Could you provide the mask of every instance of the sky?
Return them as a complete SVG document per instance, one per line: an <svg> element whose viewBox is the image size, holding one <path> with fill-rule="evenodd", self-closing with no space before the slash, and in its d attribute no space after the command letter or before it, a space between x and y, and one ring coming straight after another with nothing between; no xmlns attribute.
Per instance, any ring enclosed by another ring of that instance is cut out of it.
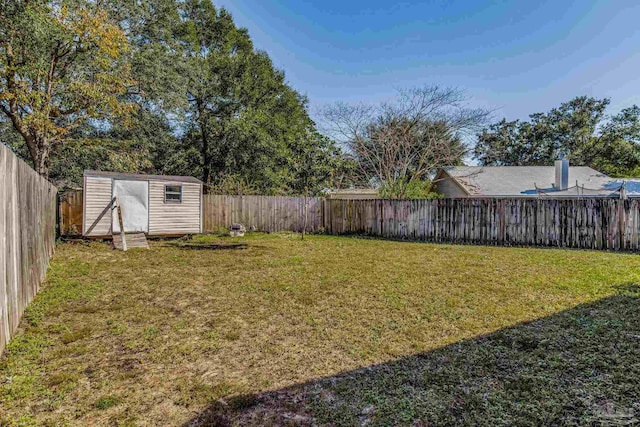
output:
<svg viewBox="0 0 640 427"><path fill-rule="evenodd" d="M397 89L436 84L464 89L473 105L494 109L496 119L526 119L530 113L546 111L579 95L611 98L610 114L640 101L640 0L513 0L509 1L445 0L436 1L322 0L214 0L215 5L231 12L237 24L248 29L256 48L267 52L276 66L284 71L291 86L308 97L312 114L323 106L337 101L373 103L393 98Z"/></svg>

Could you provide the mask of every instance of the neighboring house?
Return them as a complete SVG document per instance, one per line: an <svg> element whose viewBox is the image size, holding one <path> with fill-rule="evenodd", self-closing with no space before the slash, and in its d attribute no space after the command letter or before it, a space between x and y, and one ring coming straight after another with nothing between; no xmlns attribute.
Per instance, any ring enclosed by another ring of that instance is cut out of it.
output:
<svg viewBox="0 0 640 427"><path fill-rule="evenodd" d="M120 228L116 211L113 207L115 196L119 198L121 207L125 232L142 232L151 236L170 236L200 233L202 229L202 182L196 178L181 176L147 175L92 171L85 171L83 179L83 236L92 237L110 237L115 233L120 233Z"/></svg>
<svg viewBox="0 0 640 427"><path fill-rule="evenodd" d="M379 199L379 194L377 189L367 188L369 189L352 189L334 190L329 193L328 198L331 199L362 200L367 199Z"/></svg>
<svg viewBox="0 0 640 427"><path fill-rule="evenodd" d="M586 197L597 198L605 198L636 197L640 197L640 181L615 179L586 166L569 166L568 161L557 161L555 166L466 166L446 167L439 170L433 181L433 189L447 198L582 198Z"/></svg>

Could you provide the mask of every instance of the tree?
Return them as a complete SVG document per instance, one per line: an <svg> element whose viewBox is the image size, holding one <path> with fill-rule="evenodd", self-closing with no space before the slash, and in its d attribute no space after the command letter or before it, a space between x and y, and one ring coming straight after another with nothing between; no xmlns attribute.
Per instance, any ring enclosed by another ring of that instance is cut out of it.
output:
<svg viewBox="0 0 640 427"><path fill-rule="evenodd" d="M109 117L115 115L124 118L133 111L134 105L123 99L132 80L126 54L129 47L126 35L100 3L86 0L31 1L18 0L5 2L0 10L0 112L6 116L14 129L23 139L34 167L43 176L48 177L51 153L65 141L65 135L88 119Z"/></svg>
<svg viewBox="0 0 640 427"><path fill-rule="evenodd" d="M4 0L0 13L0 136L18 153L30 159L37 170L63 186L79 185L84 168L132 172L168 173L199 176L214 191L280 194L292 191L298 144L306 144L316 129L307 112L307 100L286 83L284 73L276 69L266 53L255 50L246 29L238 28L227 10L215 8L210 0L146 0L142 2L123 0Z"/></svg>
<svg viewBox="0 0 640 427"><path fill-rule="evenodd" d="M385 188L389 198L406 198L410 188L416 188L416 182L426 181L435 169L442 166L460 164L467 150L462 138L478 129L486 121L489 111L468 107L466 98L462 92L456 89L429 86L401 91L397 100L376 106L337 104L324 110L323 115L328 125L327 131L338 138L356 160L361 173L371 183Z"/></svg>
<svg viewBox="0 0 640 427"><path fill-rule="evenodd" d="M566 158L577 165L588 165L605 173L617 176L628 174L640 165L640 151L638 145L640 141L640 109L635 106L626 109L611 118L605 114L609 99L597 99L582 96L574 99L546 113L531 114L529 121L501 121L493 124L479 134L474 150L474 155L481 165L549 165L559 158Z"/></svg>
<svg viewBox="0 0 640 427"><path fill-rule="evenodd" d="M341 156L340 150L332 140L314 130L310 130L300 141L291 148L291 176L288 193L298 195L319 196L330 187L335 173L346 167L343 163L348 161Z"/></svg>
<svg viewBox="0 0 640 427"><path fill-rule="evenodd" d="M603 124L589 151L589 157L584 158L586 162L595 168L613 176L624 177L635 177L640 176L640 108L636 105L624 109L618 114L611 117L607 122Z"/></svg>
<svg viewBox="0 0 640 427"><path fill-rule="evenodd" d="M304 215L302 233L303 240L307 229L309 197L313 195L318 195L325 191L330 184L334 172L344 167L340 151L331 139L314 131L309 131L307 135L293 147L291 153L292 157L291 168L292 177L290 187L291 193L302 195L304 199Z"/></svg>
<svg viewBox="0 0 640 427"><path fill-rule="evenodd" d="M246 30L236 27L231 16L224 9L216 10L209 0L187 0L181 6L182 27L178 33L183 45L186 59L186 95L187 105L183 127L186 131L183 141L185 149L194 148L200 153L199 171L208 189L215 189L233 183L266 194L282 192L289 186L292 148L299 143L313 127L306 110L306 100L286 84L283 72L275 69L267 53L255 51Z"/></svg>

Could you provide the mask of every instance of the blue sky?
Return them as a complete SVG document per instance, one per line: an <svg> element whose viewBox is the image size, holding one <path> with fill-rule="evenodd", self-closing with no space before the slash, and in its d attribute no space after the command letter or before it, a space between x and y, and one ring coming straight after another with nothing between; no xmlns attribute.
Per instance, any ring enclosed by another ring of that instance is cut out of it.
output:
<svg viewBox="0 0 640 427"><path fill-rule="evenodd" d="M472 0L430 1L329 0L317 1L293 0L213 0L217 6L223 6L232 13L238 25L248 28L257 48L268 52L277 67L285 71L289 83L300 92L307 95L312 109L337 101L374 102L390 98L396 88L438 84L463 88L476 105L496 109L496 118L525 118L531 113L547 110L578 95L612 98L611 113L632 104L640 104L640 0L476 1Z"/></svg>

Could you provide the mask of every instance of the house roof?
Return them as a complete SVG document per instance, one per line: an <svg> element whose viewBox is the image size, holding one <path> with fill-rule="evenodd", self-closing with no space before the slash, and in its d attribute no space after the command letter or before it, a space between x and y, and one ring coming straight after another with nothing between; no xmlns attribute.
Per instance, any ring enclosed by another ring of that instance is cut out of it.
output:
<svg viewBox="0 0 640 427"><path fill-rule="evenodd" d="M555 187L555 166L550 166L457 166L442 168L435 180L443 178L442 174L446 174L455 180L458 185L471 196L531 197L541 193L557 193L561 192ZM622 182L601 173L589 167L583 166L571 166L569 170L569 189L565 190L569 196L571 192L571 187L580 186L596 195L606 196L618 191Z"/></svg>
<svg viewBox="0 0 640 427"><path fill-rule="evenodd" d="M378 189L374 188L364 188L360 189L339 189L331 190L330 193L333 194L369 194L374 195L378 194Z"/></svg>
<svg viewBox="0 0 640 427"><path fill-rule="evenodd" d="M137 174L113 172L89 170L84 170L84 176L129 180L142 180L147 181L151 180L158 181L165 181L180 182L202 184L202 181L196 178L189 176L154 175L144 174Z"/></svg>
<svg viewBox="0 0 640 427"><path fill-rule="evenodd" d="M338 189L329 191L329 198L334 199L375 199L379 198L379 193L378 189L374 188L362 188L358 189Z"/></svg>

